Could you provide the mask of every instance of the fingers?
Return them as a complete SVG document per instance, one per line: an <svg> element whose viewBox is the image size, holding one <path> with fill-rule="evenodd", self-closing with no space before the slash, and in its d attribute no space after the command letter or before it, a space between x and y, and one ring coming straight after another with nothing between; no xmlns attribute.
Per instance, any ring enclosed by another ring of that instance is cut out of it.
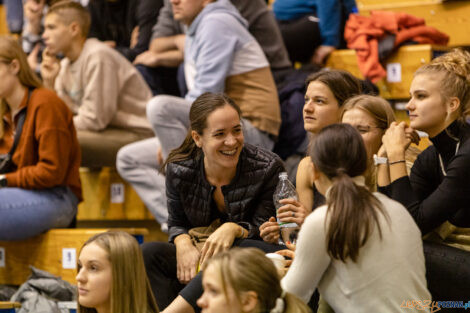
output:
<svg viewBox="0 0 470 313"><path fill-rule="evenodd" d="M282 250L276 251L276 253L281 255L285 257L293 259L295 256L295 252L289 249L286 249Z"/></svg>
<svg viewBox="0 0 470 313"><path fill-rule="evenodd" d="M270 223L270 225L263 228L262 231L260 228L260 236L264 241L273 243L277 243L279 236L280 228L277 222L267 222L265 223Z"/></svg>

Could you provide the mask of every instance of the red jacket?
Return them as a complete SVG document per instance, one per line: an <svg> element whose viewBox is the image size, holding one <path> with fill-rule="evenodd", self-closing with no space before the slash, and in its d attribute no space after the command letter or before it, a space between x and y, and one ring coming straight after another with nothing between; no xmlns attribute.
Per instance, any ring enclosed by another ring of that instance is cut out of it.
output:
<svg viewBox="0 0 470 313"><path fill-rule="evenodd" d="M32 93L29 103L27 103L27 90L20 107L22 109L28 108L21 136L16 150L13 156L13 161L17 167L16 171L6 174L9 187L17 187L27 189L42 189L68 185L78 198L82 200L79 173L79 168L81 160L80 149L75 130L72 113L65 104L53 91L43 88L36 88ZM8 153L13 143L12 117L9 112L4 116L5 126L5 132L3 137L0 141L0 154Z"/></svg>
<svg viewBox="0 0 470 313"><path fill-rule="evenodd" d="M345 39L347 42L348 48L356 50L359 67L363 75L374 83L386 76L386 71L379 62L378 47L378 42L384 37L389 34L395 34L395 40L394 47L398 47L405 41L410 40L425 44L448 45L449 36L429 26L425 26L424 19L400 12L380 11L371 11L371 17L362 16L355 14L350 15L345 27Z"/></svg>

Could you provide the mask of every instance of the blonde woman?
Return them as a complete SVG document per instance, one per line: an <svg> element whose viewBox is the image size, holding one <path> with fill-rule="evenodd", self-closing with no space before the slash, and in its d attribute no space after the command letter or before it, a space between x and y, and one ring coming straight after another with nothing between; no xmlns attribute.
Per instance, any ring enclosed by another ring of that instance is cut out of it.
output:
<svg viewBox="0 0 470 313"><path fill-rule="evenodd" d="M80 152L72 117L72 113L61 99L52 91L42 87L41 82L28 65L25 54L15 39L5 36L0 36L0 155L2 161L0 167L0 240L18 240L34 236L51 228L67 227L75 216L78 202L81 198L81 187L79 178ZM17 145L14 150L15 137Z"/></svg>
<svg viewBox="0 0 470 313"><path fill-rule="evenodd" d="M78 313L158 313L159 311L152 293L146 274L141 251L136 239L127 233L120 231L112 231L99 234L92 237L83 245L79 255L77 280L78 290Z"/></svg>
<svg viewBox="0 0 470 313"><path fill-rule="evenodd" d="M205 265L202 279L204 292L197 302L198 306L206 313L216 313L220 312L235 313L307 313L311 310L299 299L293 295L282 290L276 269L271 260L266 257L262 251L254 248L234 248L229 251L218 254L208 261Z"/></svg>

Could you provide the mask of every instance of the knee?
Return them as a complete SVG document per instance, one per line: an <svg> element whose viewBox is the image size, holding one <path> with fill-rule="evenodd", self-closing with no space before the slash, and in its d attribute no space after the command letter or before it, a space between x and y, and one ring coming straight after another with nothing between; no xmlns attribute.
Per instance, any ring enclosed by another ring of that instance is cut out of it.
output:
<svg viewBox="0 0 470 313"><path fill-rule="evenodd" d="M166 120L172 115L169 114L171 107L171 96L161 95L153 97L147 104L146 109L147 118L152 125L157 124L162 120Z"/></svg>
<svg viewBox="0 0 470 313"><path fill-rule="evenodd" d="M164 242L149 242L147 243L143 243L141 246L142 253L144 261L146 268L153 265L154 264L159 264L158 260L160 257L165 258L167 255L166 251L169 245L168 243Z"/></svg>
<svg viewBox="0 0 470 313"><path fill-rule="evenodd" d="M124 178L126 170L130 168L134 162L133 160L132 153L129 153L128 149L129 150L127 145L119 149L119 150L116 156L116 168L119 174Z"/></svg>

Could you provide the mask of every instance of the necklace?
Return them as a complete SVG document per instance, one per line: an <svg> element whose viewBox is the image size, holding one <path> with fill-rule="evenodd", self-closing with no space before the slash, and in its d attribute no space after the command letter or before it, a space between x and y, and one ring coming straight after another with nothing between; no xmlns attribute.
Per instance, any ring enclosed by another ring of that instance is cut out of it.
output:
<svg viewBox="0 0 470 313"><path fill-rule="evenodd" d="M444 176L447 176L446 170L445 170L442 158L439 152L438 154L440 165L441 170ZM456 155L459 149L460 144L460 140L452 135L446 131L450 138L451 137L453 140L457 141L456 148L456 150L454 156Z"/></svg>

